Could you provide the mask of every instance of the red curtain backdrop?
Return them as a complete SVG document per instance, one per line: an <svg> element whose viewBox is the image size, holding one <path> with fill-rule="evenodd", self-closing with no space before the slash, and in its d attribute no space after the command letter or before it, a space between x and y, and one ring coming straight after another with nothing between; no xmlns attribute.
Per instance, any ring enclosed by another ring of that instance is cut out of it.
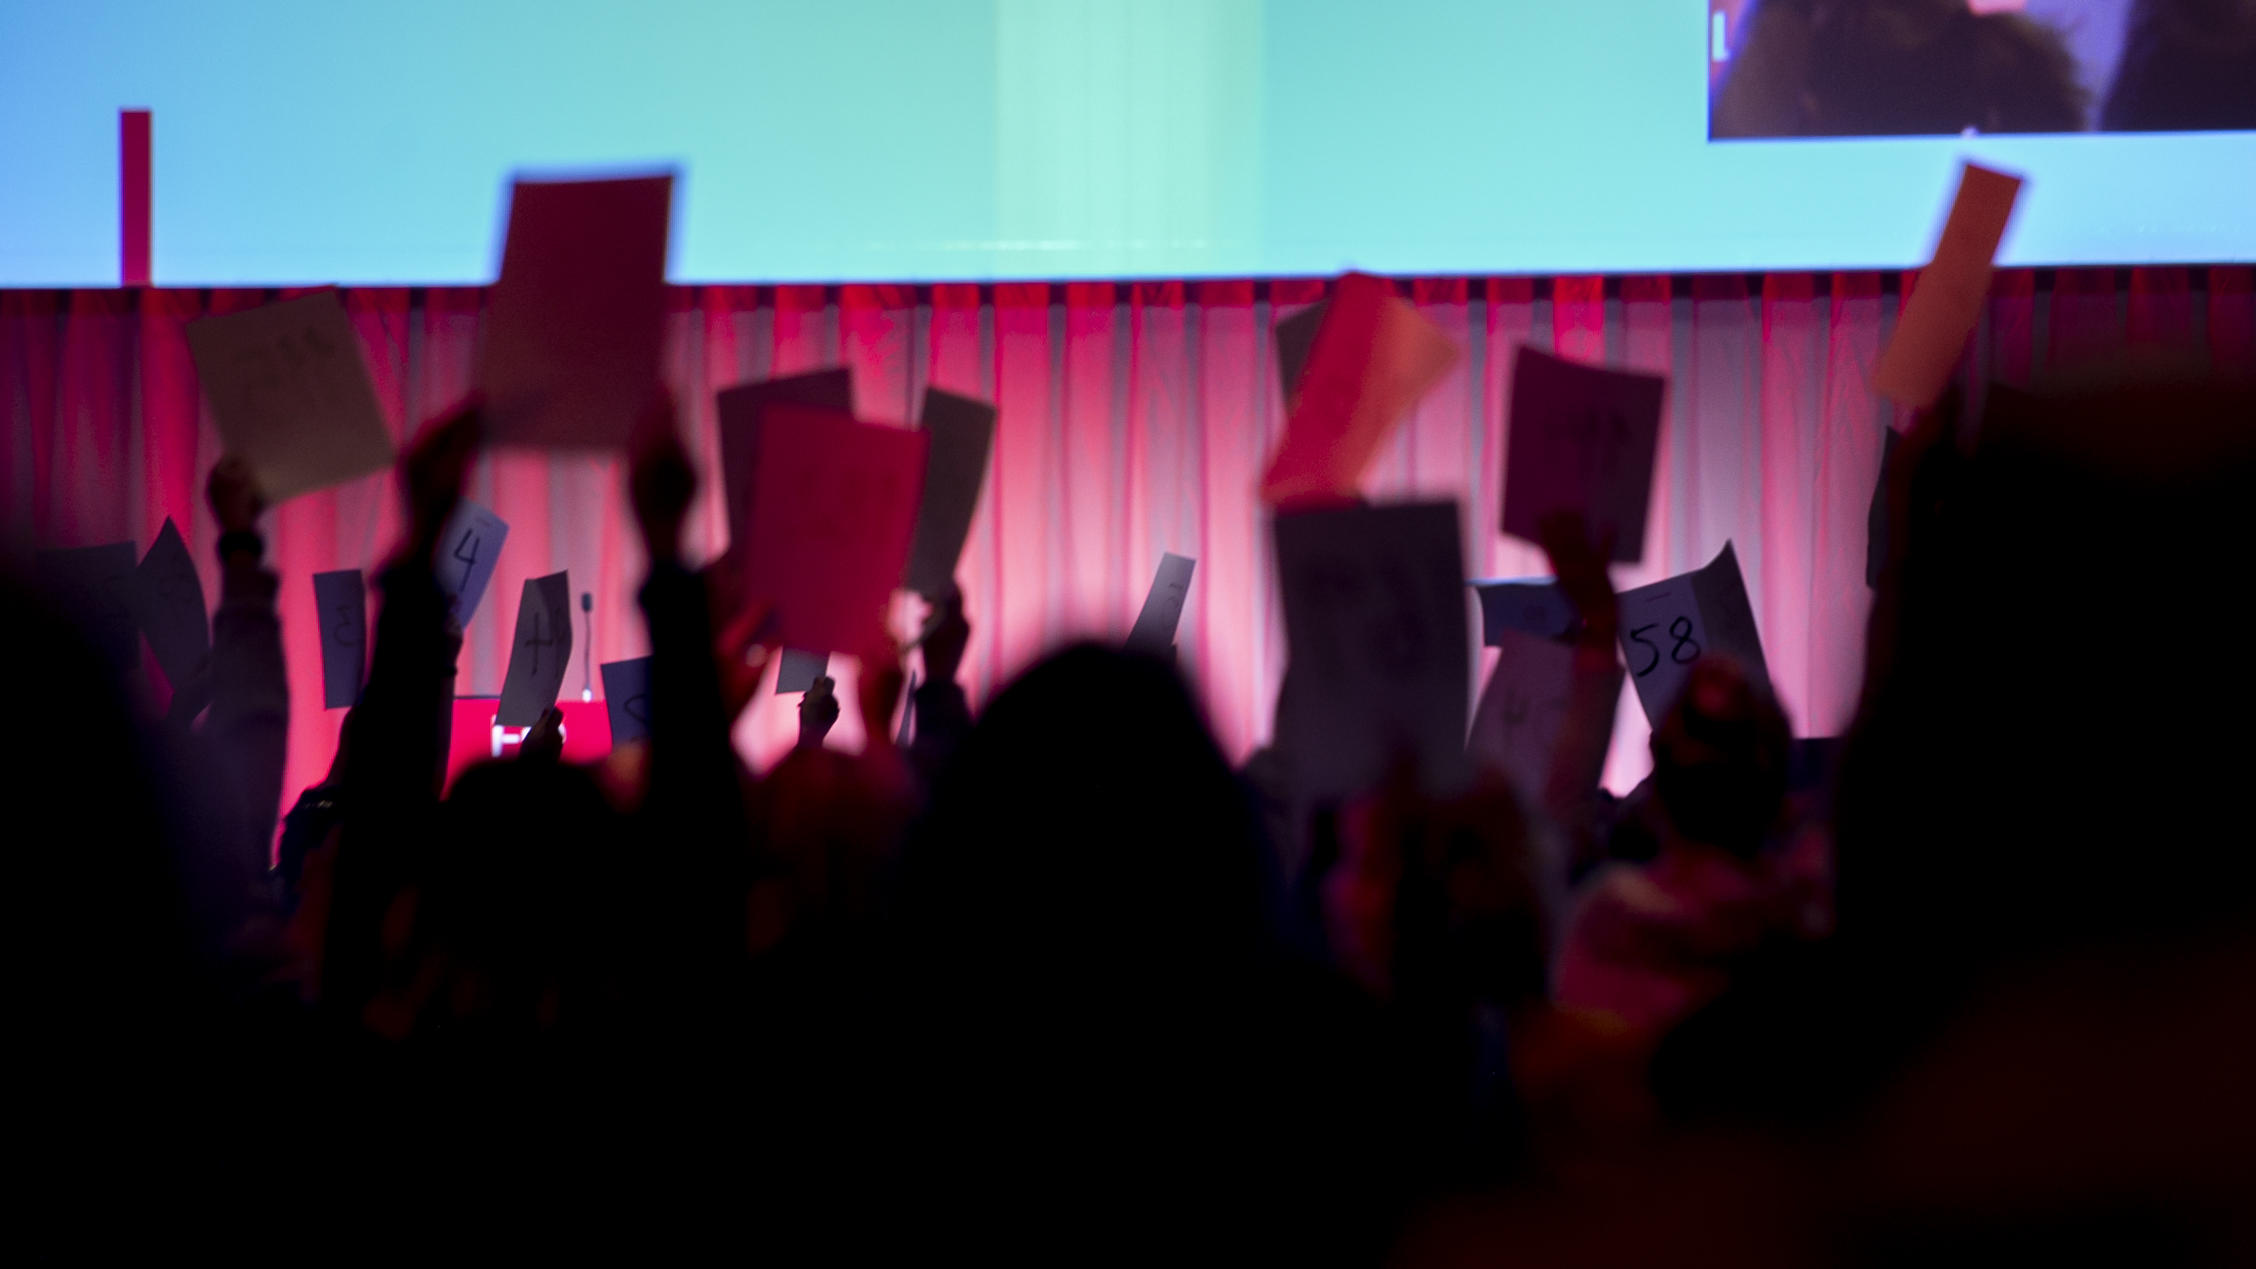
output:
<svg viewBox="0 0 2256 1269"><path fill-rule="evenodd" d="M1044 649L1076 636L1123 636L1163 551L1199 560L1179 647L1227 749L1240 757L1264 739L1286 649L1255 478L1284 421L1268 328L1324 292L1323 282L1201 281L992 286L694 287L675 291L668 369L698 456L714 470L713 392L735 382L844 362L854 369L859 414L874 421L908 421L927 383L998 402L1001 414L991 477L960 568L975 631L964 674L975 702ZM1367 482L1372 495L1461 499L1466 557L1478 576L1540 574L1539 554L1497 534L1511 357L1520 344L1665 374L1672 380L1644 563L1616 576L1627 587L1699 565L1730 540L1737 545L1776 683L1802 735L1834 734L1849 718L1860 659L1866 514L1890 410L1867 392L1867 372L1899 309L1895 278L1851 276L1418 280L1406 292L1468 351L1458 370L1407 419ZM217 573L200 482L219 452L182 334L191 318L258 305L287 292L0 291L0 498L11 547L148 543L167 515L182 527L214 591ZM1971 353L1980 377L2033 385L2155 357L2256 371L2256 269L2155 269L2001 273ZM561 569L594 597L594 661L630 658L647 650L632 598L642 564L614 460L499 452L481 463L470 493L509 521L513 532L463 651L463 692L498 692L522 580ZM288 797L327 769L342 711L324 712L310 575L336 567L374 568L400 526L392 482L376 477L290 502L269 516L269 558L279 571L294 706ZM388 418L403 438L468 390L483 298L478 289L350 289L344 294ZM794 733L793 698L762 698L739 737L756 761L773 756ZM1623 789L1643 774L1646 728L1626 694L1608 783ZM723 546L725 516L709 485L690 531L695 554ZM835 740L860 743L850 716Z"/></svg>

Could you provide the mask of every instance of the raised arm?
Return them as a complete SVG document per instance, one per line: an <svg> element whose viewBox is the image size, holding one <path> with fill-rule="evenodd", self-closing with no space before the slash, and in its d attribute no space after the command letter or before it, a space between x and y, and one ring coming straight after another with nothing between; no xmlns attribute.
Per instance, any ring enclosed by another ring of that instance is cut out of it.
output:
<svg viewBox="0 0 2256 1269"><path fill-rule="evenodd" d="M1572 637L1574 652L1567 710L1555 741L1542 795L1546 812L1573 837L1578 851L1593 828L1596 797L1612 738L1614 720L1623 680L1618 658L1618 601L1605 567L1612 544L1594 542L1581 515L1565 513L1548 518L1540 530L1555 576L1579 620Z"/></svg>
<svg viewBox="0 0 2256 1269"><path fill-rule="evenodd" d="M681 530L696 489L696 475L682 446L670 402L638 422L630 480L631 501L649 561L649 572L640 594L652 651L647 792L643 807L650 838L671 852L665 866L681 879L683 901L695 905L700 918L677 926L694 941L710 937L717 946L691 949L695 955L741 955L744 912L742 872L749 834L743 786L732 739L734 687L725 691L706 581L682 563ZM724 630L722 644L735 642Z"/></svg>
<svg viewBox="0 0 2256 1269"><path fill-rule="evenodd" d="M445 526L453 514L478 445L479 415L472 405L428 425L401 463L407 534L377 583L382 596L368 680L350 721L354 739L342 756L343 814L325 945L322 992L325 1001L345 1010L357 1010L373 991L380 962L379 928L386 906L403 883L414 844L428 840L443 775L455 660L460 645L432 567Z"/></svg>
<svg viewBox="0 0 2256 1269"><path fill-rule="evenodd" d="M953 584L932 600L921 644L925 676L913 692L914 730L908 755L911 767L928 783L947 763L971 728L972 716L965 693L958 682L958 673L971 633L960 588Z"/></svg>
<svg viewBox="0 0 2256 1269"><path fill-rule="evenodd" d="M214 466L207 484L207 500L218 527L222 570L219 606L213 620L213 639L209 672L210 710L201 733L235 807L246 863L254 877L265 874L279 808L288 743L289 693L276 602L277 576L262 565L263 543L255 527L264 506L247 464L230 455Z"/></svg>

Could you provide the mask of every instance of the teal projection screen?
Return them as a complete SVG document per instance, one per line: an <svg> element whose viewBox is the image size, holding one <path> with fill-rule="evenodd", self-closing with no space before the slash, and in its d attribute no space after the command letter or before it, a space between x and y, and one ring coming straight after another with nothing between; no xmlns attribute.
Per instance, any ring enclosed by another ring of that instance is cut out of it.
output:
<svg viewBox="0 0 2256 1269"><path fill-rule="evenodd" d="M1900 267L1923 259L1962 157L2024 173L2030 181L2002 258L2018 265L2256 260L2256 130L2236 112L2256 94L2256 75L2226 81L2204 112L2147 129L2100 131L2140 0L1986 0L2026 28L2051 28L2078 81L2025 111L1987 104L1977 133L1886 134L1934 127L1893 84L1806 66L1796 72L1870 91L1850 101L1742 79L1755 31L1826 0L650 0L197 0L0 0L0 286L103 285L118 281L118 109L154 111L154 278L159 284L464 283L492 278L508 176L667 166L681 172L671 273L679 281L897 281L1331 274L1349 266L1390 273L1534 273ZM2231 20L2249 4L2206 0Z"/></svg>

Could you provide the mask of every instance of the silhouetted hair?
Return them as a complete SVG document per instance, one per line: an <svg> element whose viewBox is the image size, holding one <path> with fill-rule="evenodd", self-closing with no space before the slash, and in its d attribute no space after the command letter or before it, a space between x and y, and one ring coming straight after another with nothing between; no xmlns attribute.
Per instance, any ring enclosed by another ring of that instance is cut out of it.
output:
<svg viewBox="0 0 2256 1269"><path fill-rule="evenodd" d="M2137 0L2127 24L2123 51L2100 120L2101 129L2112 131L2256 130L2256 4L2248 0Z"/></svg>

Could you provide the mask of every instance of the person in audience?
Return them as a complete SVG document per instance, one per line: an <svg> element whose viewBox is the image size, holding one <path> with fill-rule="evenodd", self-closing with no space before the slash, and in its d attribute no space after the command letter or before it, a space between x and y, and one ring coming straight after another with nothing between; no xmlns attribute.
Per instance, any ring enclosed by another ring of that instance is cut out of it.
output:
<svg viewBox="0 0 2256 1269"><path fill-rule="evenodd" d="M1767 690L1729 660L1710 656L1694 664L1678 701L1667 711L1651 740L1658 848L1650 862L1609 864L1588 881L1567 925L1555 973L1555 997L1564 1006L1611 1014L1646 1035L1656 1035L1728 986L1735 963L1777 938L1817 938L1829 922L1821 839L1797 841L1798 850L1773 849L1786 794L1787 725Z"/></svg>
<svg viewBox="0 0 2256 1269"><path fill-rule="evenodd" d="M1727 658L1702 658L1653 731L1646 860L1592 843L1621 828L1597 788L1623 680L1607 548L1574 516L1547 521L1542 542L1576 617L1568 708L1538 789L1489 773L1437 795L1407 765L1362 795L1304 806L1292 779L1309 683L1287 672L1269 755L1233 773L1173 661L1083 643L1050 651L975 710L957 680L971 628L960 590L930 597L910 744L896 745L904 657L873 612L858 671L861 754L819 743L842 704L826 690L801 707L812 741L754 773L730 740L757 687L769 614L684 558L683 529L699 483L665 399L636 424L628 495L649 566L638 593L652 651L648 744L627 779L565 760L554 708L512 756L443 780L460 640L432 567L480 441L476 401L427 424L401 457L402 535L383 571L369 677L327 774L287 817L279 860L293 937L255 939L287 733L287 676L254 483L231 458L208 483L223 567L210 659L159 716L106 645L54 599L0 576L0 653L27 667L18 708L50 730L0 769L19 810L18 1055L33 1091L15 1133L43 1199L168 1189L238 1211L255 1189L396 1218L445 1193L639 1210L657 1194L731 1219L759 1254L902 1258L952 1252L1340 1263L1870 1263L2095 1250L2142 1263L2246 1263L2256 1026L2241 999L2256 962L2256 867L2231 792L2252 764L2250 680L2232 664L2246 507L2256 482L2256 388L2200 379L2068 392L1952 394L1913 421L1893 466L1858 709L1815 823L1787 814L1791 740L1770 687Z"/></svg>

